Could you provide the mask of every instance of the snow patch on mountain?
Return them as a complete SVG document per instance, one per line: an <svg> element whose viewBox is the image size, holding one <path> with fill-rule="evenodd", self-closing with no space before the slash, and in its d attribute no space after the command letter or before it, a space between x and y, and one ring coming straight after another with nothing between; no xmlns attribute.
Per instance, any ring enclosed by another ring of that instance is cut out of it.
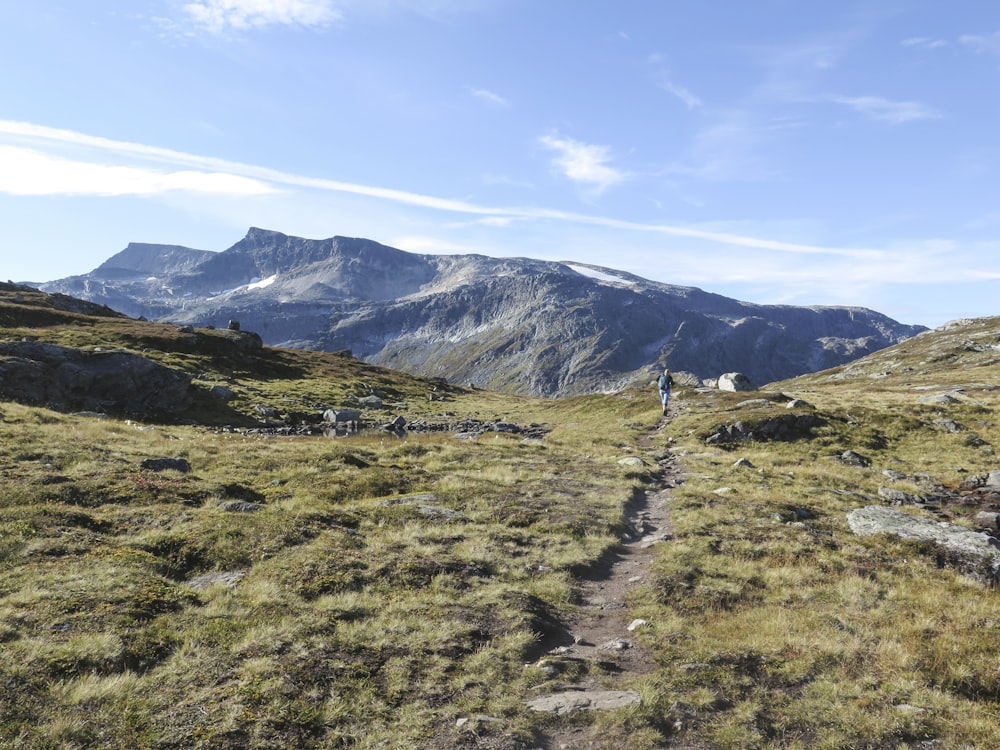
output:
<svg viewBox="0 0 1000 750"><path fill-rule="evenodd" d="M579 274L603 283L616 284L622 284L628 286L635 285L635 281L621 278L606 272L587 266L570 263L562 264Z"/></svg>

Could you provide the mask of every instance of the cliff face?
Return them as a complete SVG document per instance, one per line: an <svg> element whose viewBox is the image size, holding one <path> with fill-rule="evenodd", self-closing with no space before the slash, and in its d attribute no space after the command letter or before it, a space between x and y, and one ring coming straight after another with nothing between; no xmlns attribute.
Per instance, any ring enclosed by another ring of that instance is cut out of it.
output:
<svg viewBox="0 0 1000 750"><path fill-rule="evenodd" d="M705 378L736 370L746 374L758 385L842 364L915 335L924 328L904 325L869 309L755 305L685 287L658 283L612 269L518 258L411 254L364 239L337 237L313 241L253 228L244 239L220 254L154 245L133 245L89 274L43 285L44 291L69 293L134 315L202 326L223 326L234 318L272 345L333 351L348 349L360 358L404 371L504 391L547 396L592 392L647 378L664 364Z"/></svg>

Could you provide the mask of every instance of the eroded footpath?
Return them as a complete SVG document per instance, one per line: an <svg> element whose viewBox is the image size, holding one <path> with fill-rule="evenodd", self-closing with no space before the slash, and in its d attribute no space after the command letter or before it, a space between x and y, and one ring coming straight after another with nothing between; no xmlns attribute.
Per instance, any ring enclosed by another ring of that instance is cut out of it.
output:
<svg viewBox="0 0 1000 750"><path fill-rule="evenodd" d="M566 642L551 648L537 663L553 678L552 684L560 686L529 700L532 709L560 716L583 710L610 710L638 704L641 696L633 687L636 677L651 672L656 666L652 654L642 643L638 633L646 623L629 615L627 600L631 591L650 579L657 546L671 539L669 512L671 492L681 481L677 459L666 450L658 463L658 474L652 489L631 502L626 509L627 529L619 548L599 562L581 582L582 600L577 616L569 625ZM538 747L550 750L565 748L586 748L599 739L589 735L590 730L586 723L555 720ZM643 437L644 448L662 444L662 432L668 421L664 420Z"/></svg>

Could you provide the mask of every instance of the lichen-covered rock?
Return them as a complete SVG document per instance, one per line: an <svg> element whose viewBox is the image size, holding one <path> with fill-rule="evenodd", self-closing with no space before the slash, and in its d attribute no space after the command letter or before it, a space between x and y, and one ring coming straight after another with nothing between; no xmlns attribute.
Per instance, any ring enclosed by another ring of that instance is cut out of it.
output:
<svg viewBox="0 0 1000 750"><path fill-rule="evenodd" d="M881 506L867 506L850 512L847 516L849 526L856 535L869 536L884 533L904 539L933 543L941 552L943 560L957 568L960 572L990 585L995 585L1000 579L1000 552L995 541L985 534L952 524L918 517L898 510Z"/></svg>

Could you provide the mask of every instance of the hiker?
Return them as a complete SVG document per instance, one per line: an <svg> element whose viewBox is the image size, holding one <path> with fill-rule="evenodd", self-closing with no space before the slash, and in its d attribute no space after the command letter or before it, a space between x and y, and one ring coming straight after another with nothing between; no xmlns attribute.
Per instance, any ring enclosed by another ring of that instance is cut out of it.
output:
<svg viewBox="0 0 1000 750"><path fill-rule="evenodd" d="M657 381L658 388L663 410L663 415L667 415L667 409L673 383L673 379L669 369L665 369L659 377Z"/></svg>

